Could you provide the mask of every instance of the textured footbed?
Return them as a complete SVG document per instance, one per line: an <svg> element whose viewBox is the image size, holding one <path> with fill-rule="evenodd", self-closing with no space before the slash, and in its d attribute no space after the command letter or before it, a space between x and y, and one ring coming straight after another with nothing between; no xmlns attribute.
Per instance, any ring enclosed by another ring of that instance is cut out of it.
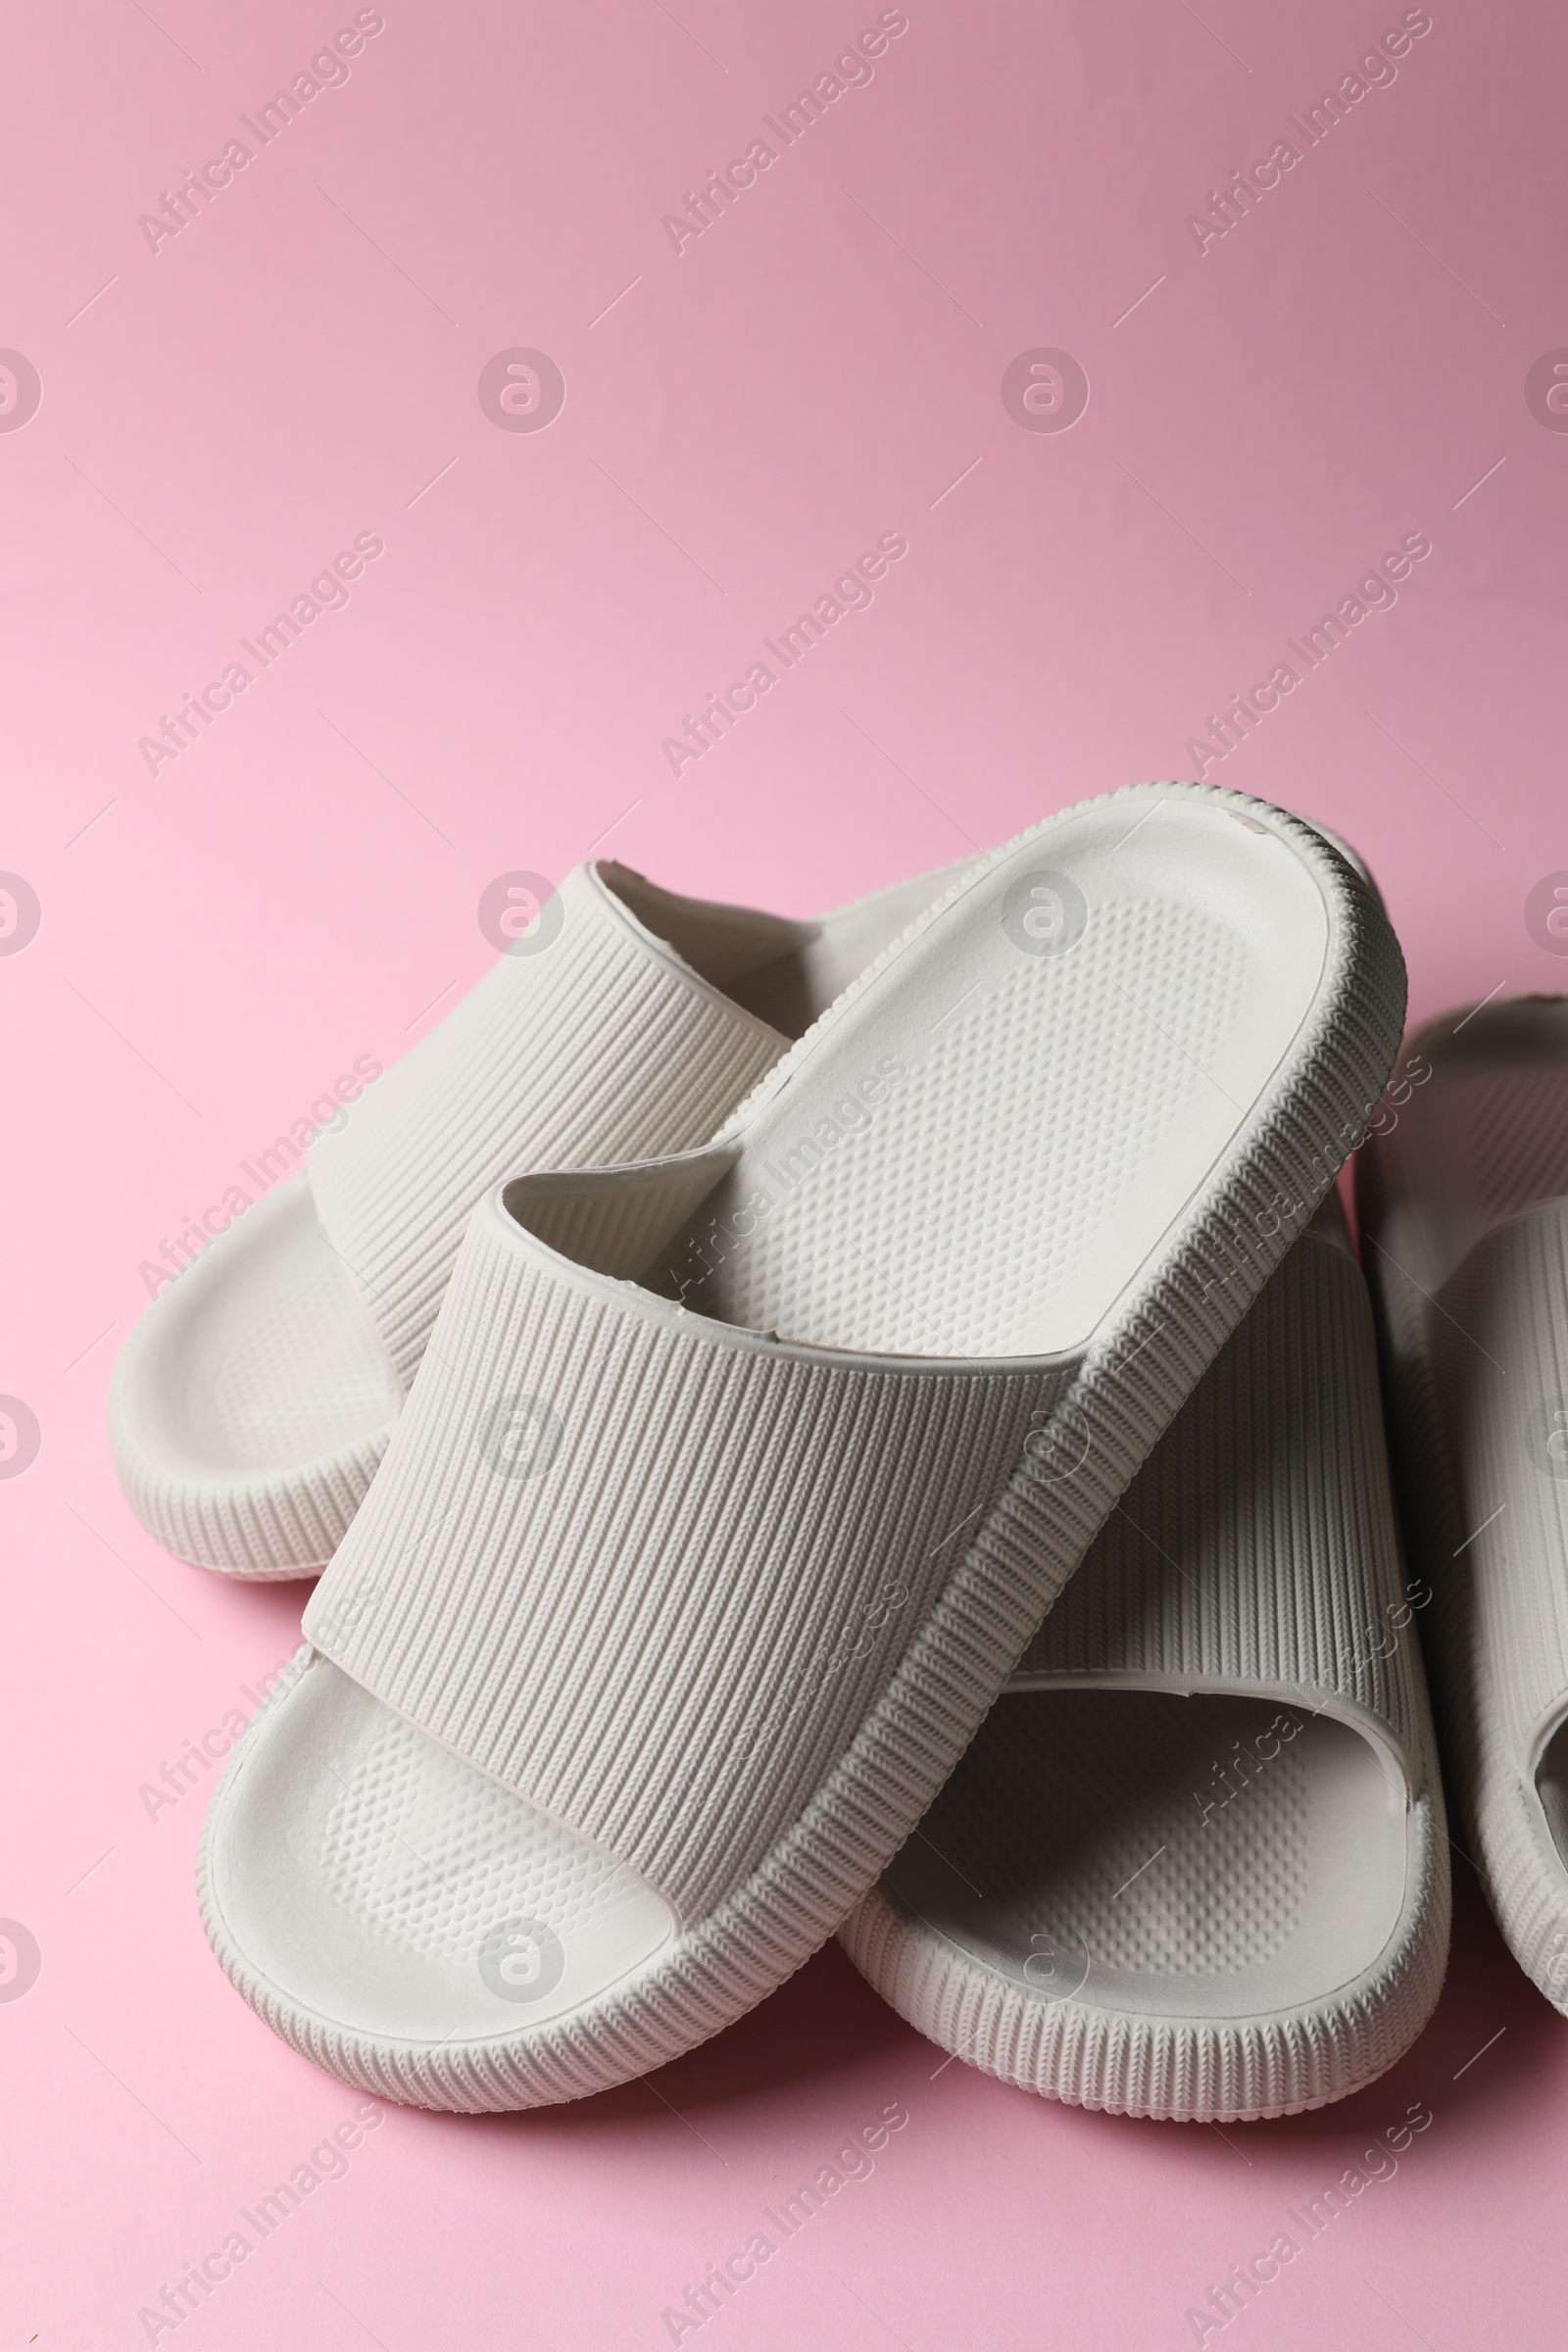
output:
<svg viewBox="0 0 1568 2352"><path fill-rule="evenodd" d="M1514 1954L1549 2000L1568 2014L1568 997L1498 1001L1417 1031L1403 1065L1417 1080L1399 1120L1364 1153L1358 1191L1384 1336L1413 1549L1438 1592L1429 1641L1446 1748L1484 1883Z"/></svg>
<svg viewBox="0 0 1568 2352"><path fill-rule="evenodd" d="M389 1429L402 1400L402 1389L354 1281L318 1229L306 1174L298 1171L248 1212L234 1246L210 1249L182 1273L158 1323L155 1340L138 1366L133 1408L142 1440L178 1473L209 1472L216 1480L327 1457Z"/></svg>
<svg viewBox="0 0 1568 2352"><path fill-rule="evenodd" d="M808 1062L791 1059L745 1129L742 1159L644 1281L699 1313L815 1345L925 1356L1019 1356L1080 1348L1213 1165L1297 1030L1321 971L1326 936L1322 901L1306 869L1274 838L1226 808L1171 801L1139 825L1118 806L1091 807L1051 838L1071 889L1028 848L950 917L876 1011L821 1039Z"/></svg>
<svg viewBox="0 0 1568 2352"><path fill-rule="evenodd" d="M1108 1341L1171 1281L1172 1238L1197 1196L1205 1203L1200 1263L1230 1197L1227 1152L1314 1007L1332 938L1321 859L1293 820L1203 788L1145 788L1072 810L967 882L795 1048L727 1129L732 1169L642 1282L707 1316L814 1346L929 1358L1088 1356L1092 1411ZM278 2033L348 2079L435 2107L514 2107L577 2095L643 2070L742 2013L822 1940L918 1819L1004 1679L1023 1633L991 1625L982 1531L955 1551L942 1612L979 1606L987 1663L955 1669L934 1624L906 1626L898 1674L799 1824L704 1921L680 1920L656 1889L412 1731L310 1650L232 1758L209 1816L201 1883L207 1930L233 1980ZM1094 1480L1124 1481L1284 1250L1266 1239L1239 1265L1165 1307L1136 1351L1140 1403L1121 1402L1089 1473L1055 1491L1064 1553L1038 1586L1037 1616L1111 1498ZM1244 1179L1252 1188L1288 1178L1314 1199L1337 1163L1338 1123L1392 1052L1399 982L1388 978L1369 965L1370 1038L1278 1162ZM1302 1802L1313 1870L1331 1818L1378 1839L1383 1781L1360 1771L1356 1737L1315 1727L1322 1781ZM552 1984L524 2004L497 1991L482 1956L515 1920L531 1920L518 1970ZM915 1729L915 1690L942 1690L957 1730ZM1243 1817L1210 1837L1260 1857L1268 1838ZM1292 1766L1253 1817L1278 1829ZM1282 1953L1303 1952L1322 1930L1305 1919L1287 1934ZM579 1957L574 1902L593 1911ZM882 1740L892 1768L863 1761Z"/></svg>
<svg viewBox="0 0 1568 2352"><path fill-rule="evenodd" d="M590 1998L668 1940L675 1926L667 1904L636 1876L433 1743L318 1656L291 1690L287 1708L265 1716L223 1829L236 1864L224 1877L228 1930L319 2016L396 2039L484 2036L554 2018Z"/></svg>
<svg viewBox="0 0 1568 2352"><path fill-rule="evenodd" d="M269 1579L314 1572L329 1557L385 1446L407 1390L358 1278L325 1236L312 1186L311 1166L286 1178L206 1249L141 1317L120 1360L111 1401L111 1437L121 1477L137 1514L172 1551L221 1572ZM722 1115L755 1077L946 884L947 871L916 879L808 923L678 897L611 862L571 882L594 920L610 919L645 948L650 968L671 965L743 1011L746 1039L762 1041L713 1115ZM422 1043L439 1073L453 1050L438 1030ZM524 1071L531 1041L524 1028L514 1037L514 1068ZM465 1217L483 1185L478 1179L457 1205ZM672 1067L668 1092L677 1101L687 1073ZM614 1137L612 1104L595 1132ZM704 1141L711 1116L691 1136L674 1140Z"/></svg>
<svg viewBox="0 0 1568 2352"><path fill-rule="evenodd" d="M186 1268L135 1326L116 1368L109 1418L117 1468L138 1517L176 1555L220 1573L272 1581L312 1571L327 1560L380 1461L405 1391L354 1279L320 1230L307 1176L302 1169L274 1186Z"/></svg>
<svg viewBox="0 0 1568 2352"><path fill-rule="evenodd" d="M1400 1914L1405 1883L1405 1791L1391 1759L1352 1726L1256 1696L1065 1690L1007 1692L882 1884L932 1934L1044 1997L1074 1997L1102 2009L1192 2019L1255 2015L1319 2000L1367 1971L1387 1945Z"/></svg>

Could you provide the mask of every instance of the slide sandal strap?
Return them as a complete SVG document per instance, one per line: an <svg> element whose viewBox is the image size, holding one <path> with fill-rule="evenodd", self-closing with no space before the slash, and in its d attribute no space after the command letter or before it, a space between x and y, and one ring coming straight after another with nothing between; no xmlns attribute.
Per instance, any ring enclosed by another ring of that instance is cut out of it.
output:
<svg viewBox="0 0 1568 2352"><path fill-rule="evenodd" d="M1469 1580L1477 1641L1494 1663L1489 1679L1502 1744L1520 1771L1530 1772L1539 1729L1568 1695L1568 1200L1555 1200L1509 1219L1476 1244L1426 1311L1436 1389L1448 1441L1459 1525L1451 1575Z"/></svg>
<svg viewBox="0 0 1568 2352"><path fill-rule="evenodd" d="M1180 1690L1301 1691L1309 1705L1336 1701L1386 1726L1407 1760L1419 1752L1426 1708L1416 1630L1431 1588L1405 1573L1396 1526L1385 1448L1370 1300L1349 1250L1310 1236L1292 1250L1112 1514L1021 1661L1011 1688L1102 1679Z"/></svg>
<svg viewBox="0 0 1568 2352"><path fill-rule="evenodd" d="M576 868L486 976L403 1058L349 1106L342 1127L321 1132L308 1149L307 1163L321 1229L353 1273L406 1388L419 1360L474 1203L496 1183L521 1170L658 1156L705 1142L786 1048L787 1041L647 939L584 868Z"/></svg>
<svg viewBox="0 0 1568 2352"><path fill-rule="evenodd" d="M335 1663L435 1740L644 1874L688 1918L703 1915L743 1880L844 1755L1075 1368L1072 1359L920 1363L817 1350L704 1319L622 1279L691 1213L735 1156L718 1146L652 1168L519 1179L482 1204L466 1239L421 1374L375 1484L305 1616L306 1636Z"/></svg>

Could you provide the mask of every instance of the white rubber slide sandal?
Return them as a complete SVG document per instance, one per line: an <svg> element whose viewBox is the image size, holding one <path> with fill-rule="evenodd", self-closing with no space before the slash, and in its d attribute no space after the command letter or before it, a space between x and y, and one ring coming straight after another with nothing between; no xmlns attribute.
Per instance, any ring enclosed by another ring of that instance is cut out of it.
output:
<svg viewBox="0 0 1568 2352"><path fill-rule="evenodd" d="M1222 2122L1296 2113L1359 2089L1396 2062L1428 2021L1446 1973L1449 1918L1448 1840L1415 1621L1431 1588L1405 1579L1383 1438L1371 1307L1332 1194L1126 1493L922 1825L840 1935L852 1958L891 2005L938 2045L1002 2080L1070 2103L1158 2119Z"/></svg>
<svg viewBox="0 0 1568 2352"><path fill-rule="evenodd" d="M680 2054L760 2001L831 1934L920 1820L1104 1514L1290 1245L1282 1200L1310 1211L1380 1089L1398 1037L1404 981L1396 940L1362 882L1307 826L1261 804L1206 786L1152 785L1078 805L973 866L821 1017L707 1150L613 1171L521 1177L479 1206L386 1462L304 1619L308 1644L233 1755L210 1811L200 1874L206 1930L234 1984L282 2037L348 2081L437 2109L526 2108L607 2088Z"/></svg>
<svg viewBox="0 0 1568 2352"><path fill-rule="evenodd" d="M609 859L584 865L519 906L513 945L458 1007L309 1146L305 1165L265 1196L145 1310L120 1359L109 1401L112 1453L127 1499L140 1521L176 1556L226 1574L270 1580L315 1572L329 1558L368 1488L425 1346L467 1220L480 1197L502 1177L541 1165L557 1168L656 1155L704 1143L788 1045L950 880L950 872L919 878L808 923L675 896Z"/></svg>
<svg viewBox="0 0 1568 2352"><path fill-rule="evenodd" d="M1477 1866L1501 1930L1520 1965L1549 2001L1568 2015L1568 997L1494 1002L1433 1022L1413 1034L1401 1078L1356 1171L1366 1264L1379 1306L1398 1471L1415 1564L1436 1589L1427 1642L1443 1743Z"/></svg>

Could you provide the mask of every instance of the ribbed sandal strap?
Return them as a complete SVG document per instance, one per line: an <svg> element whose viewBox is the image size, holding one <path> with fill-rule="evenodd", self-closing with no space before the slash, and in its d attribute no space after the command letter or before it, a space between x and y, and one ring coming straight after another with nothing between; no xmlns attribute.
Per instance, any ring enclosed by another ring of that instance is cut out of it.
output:
<svg viewBox="0 0 1568 2352"><path fill-rule="evenodd" d="M1208 1691L1278 1691L1380 1721L1407 1762L1424 1752L1426 1709L1416 1626L1430 1589L1405 1579L1388 1479L1369 1298L1349 1250L1311 1233L1291 1252L1131 1486L1019 1663L1012 1688L1068 1680Z"/></svg>
<svg viewBox="0 0 1568 2352"><path fill-rule="evenodd" d="M569 873L523 952L506 955L444 1019L353 1105L342 1128L318 1135L306 1155L318 1214L326 1236L354 1274L405 1386L419 1362L464 1232L477 1200L500 1179L529 1168L581 1166L683 1151L706 1141L787 1047L786 1039L722 995L641 928L588 868Z"/></svg>
<svg viewBox="0 0 1568 2352"><path fill-rule="evenodd" d="M419 1379L375 1483L305 1615L306 1636L345 1671L436 1740L640 1871L689 1920L703 1915L744 1880L844 1756L1019 1461L1029 1436L1072 1378L1072 1361L931 1364L815 1350L701 1318L623 1280L688 1217L734 1157L723 1148L607 1177L520 1179L482 1204L465 1241Z"/></svg>
<svg viewBox="0 0 1568 2352"><path fill-rule="evenodd" d="M1508 1219L1476 1244L1439 1294L1428 1323L1436 1386L1450 1442L1460 1544L1471 1576L1478 1641L1492 1662L1491 1696L1508 1757L1523 1774L1532 1772L1539 1731L1568 1698L1568 1200L1556 1200Z"/></svg>

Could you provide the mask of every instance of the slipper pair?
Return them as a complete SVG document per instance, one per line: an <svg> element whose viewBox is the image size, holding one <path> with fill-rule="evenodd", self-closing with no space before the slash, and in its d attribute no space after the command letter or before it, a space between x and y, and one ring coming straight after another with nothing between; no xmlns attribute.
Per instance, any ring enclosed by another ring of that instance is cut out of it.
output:
<svg viewBox="0 0 1568 2352"><path fill-rule="evenodd" d="M284 1575L332 1557L305 1616L306 1645L236 1750L212 1804L200 1869L206 1929L231 1980L281 2036L356 2085L435 2108L500 2110L589 2094L676 2057L763 1998L839 1926L871 1980L937 2040L1038 2089L1153 2114L1267 2113L1336 2095L1392 2061L1424 2020L1442 1973L1447 1886L1425 1704L1392 1531L1363 1295L1341 1234L1301 1234L1375 1104L1399 1038L1403 967L1374 891L1317 831L1268 806L1207 786L1151 785L1077 806L990 856L807 927L675 899L605 866L571 878L553 938L504 964L314 1152L309 1182L198 1262L144 1319L116 1385L115 1447L132 1503L166 1541L229 1573Z"/></svg>
<svg viewBox="0 0 1568 2352"><path fill-rule="evenodd" d="M1382 1329L1402 1488L1415 1563L1433 1587L1430 1652L1444 1740L1481 1879L1515 1958L1549 2001L1568 2015L1568 997L1485 1002L1417 1030L1403 1071L1358 1167L1358 1209Z"/></svg>

